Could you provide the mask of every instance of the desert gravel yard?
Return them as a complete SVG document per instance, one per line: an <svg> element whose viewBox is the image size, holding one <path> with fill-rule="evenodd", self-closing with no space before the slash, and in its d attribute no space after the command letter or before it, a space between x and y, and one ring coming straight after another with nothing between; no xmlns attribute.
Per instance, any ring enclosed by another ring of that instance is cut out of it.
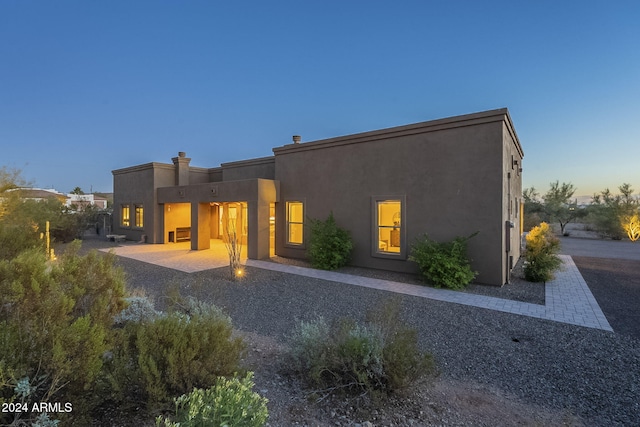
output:
<svg viewBox="0 0 640 427"><path fill-rule="evenodd" d="M145 289L161 309L178 288L183 296L190 295L215 303L227 311L238 329L272 339L279 344L286 345L286 340L297 319L309 320L318 315L331 319L347 316L362 320L367 309L380 304L390 298L401 298L403 316L407 323L418 330L420 346L434 355L441 373L440 380L462 383L486 396L487 403L467 402L467 406L484 404L491 406L492 397L500 396L533 406L534 412L547 410L560 415L553 421L576 425L637 425L640 421L640 341L625 335L471 307L406 296L394 296L387 292L252 268L248 268L247 276L240 284L227 281L228 270L224 268L189 274L183 273L120 257L119 263L127 270L130 286ZM439 424L464 425L472 421L477 425L489 425L497 420L467 419L463 414L442 412L432 415L426 402L421 414L416 407L412 419L419 425ZM349 418L350 414L342 414L344 423L332 423L332 414L326 414L327 420L309 408L294 413L294 420L302 425L309 419L315 420L307 425L348 425L352 422L377 421L371 418ZM256 371L256 386L272 401L279 387L285 387L286 381L263 378ZM291 409L270 407L271 418L270 425L285 425L292 420ZM537 421L530 419L523 424L514 419L502 418L503 425L528 425ZM401 417L380 425L404 425ZM281 357L282 353L275 353L273 357Z"/></svg>
<svg viewBox="0 0 640 427"><path fill-rule="evenodd" d="M477 425L582 425L587 426L640 425L640 345L637 322L626 320L629 330L609 314L617 307L623 307L628 293L603 290L610 300L606 302L592 284L599 276L603 285L607 283L606 275L622 271L613 267L613 273L602 269L592 275L587 270L585 277L616 333L416 297L249 267L245 278L239 283L229 282L227 268L185 273L120 256L118 263L126 271L130 288L143 290L162 310L178 292L183 296L190 295L219 305L231 316L234 326L246 336L248 344L247 366L255 371L256 390L269 399L269 426L310 425L319 426L392 425ZM310 402L296 379L287 375L286 362L287 338L297 320L310 320L319 315L329 319L344 317L363 319L367 310L395 298L401 302L403 320L418 331L420 347L434 355L440 374L431 384L422 385L406 396L397 396L378 408L359 408L360 401L328 400L318 403ZM505 299L539 298L539 290L520 292L516 287L528 285L515 277L513 289L505 288ZM638 263L627 266L630 283L637 282ZM579 268L596 265L593 260L576 259ZM623 291L626 281L616 279L617 286ZM636 298L624 311L638 306ZM486 291L494 296L501 290ZM613 265L605 260L602 265Z"/></svg>

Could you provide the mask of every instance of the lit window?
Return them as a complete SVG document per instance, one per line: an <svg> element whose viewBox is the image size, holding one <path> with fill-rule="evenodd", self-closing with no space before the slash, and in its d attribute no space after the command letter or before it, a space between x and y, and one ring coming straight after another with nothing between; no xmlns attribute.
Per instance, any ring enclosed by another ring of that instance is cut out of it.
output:
<svg viewBox="0 0 640 427"><path fill-rule="evenodd" d="M143 213L144 213L142 205L135 205L135 227L142 228L144 223L143 218Z"/></svg>
<svg viewBox="0 0 640 427"><path fill-rule="evenodd" d="M372 197L372 215L374 220L372 226L372 256L406 258L405 242L406 238L406 231L404 222L405 214L404 210L405 200L405 196L391 197L382 197Z"/></svg>
<svg viewBox="0 0 640 427"><path fill-rule="evenodd" d="M125 227L129 227L130 225L130 209L129 205L122 205L121 210L121 225Z"/></svg>
<svg viewBox="0 0 640 427"><path fill-rule="evenodd" d="M287 218L287 244L301 245L303 244L304 216L304 212L303 203L299 201L286 202Z"/></svg>

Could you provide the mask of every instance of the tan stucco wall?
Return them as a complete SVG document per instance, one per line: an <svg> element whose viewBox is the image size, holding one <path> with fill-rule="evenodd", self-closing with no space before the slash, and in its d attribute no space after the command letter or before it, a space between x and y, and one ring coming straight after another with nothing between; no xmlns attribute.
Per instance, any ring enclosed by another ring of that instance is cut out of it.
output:
<svg viewBox="0 0 640 427"><path fill-rule="evenodd" d="M305 201L305 216L324 220L332 210L337 223L351 232L355 247L352 264L359 266L409 272L417 271L415 264L404 260L383 259L372 256L372 196L406 196L406 249L425 231L435 240L447 240L479 232L468 244L473 268L480 272L477 281L501 286L507 278L502 264L504 259L503 166L503 119L505 111L495 112L485 113L355 135L299 145L291 144L274 150L276 157L276 178L281 184L281 195L276 214L276 254L291 257L305 257L304 249L285 246L285 201L300 200Z"/></svg>
<svg viewBox="0 0 640 427"><path fill-rule="evenodd" d="M164 216L163 207L157 204L156 188L175 185L176 181L175 166L162 163L149 163L113 171L114 183L114 203L113 220L114 226L113 233L126 235L129 240L139 240L145 234L147 243L164 243L165 239L162 232ZM131 214L132 222L134 213L133 208L134 204L142 204L144 208L144 226L141 230L134 227L121 227L120 209L123 204L129 204L132 208Z"/></svg>
<svg viewBox="0 0 640 427"><path fill-rule="evenodd" d="M249 258L263 258L269 255L269 203L276 203L276 253L283 256L305 258L305 245L298 247L285 245L286 201L303 200L306 217L325 219L332 210L339 225L350 231L355 245L352 265L416 273L417 266L406 259L412 243L425 232L438 241L479 232L469 243L469 254L474 269L480 272L477 282L500 285L508 281L510 262L516 263L520 253L519 203L522 199L522 149L506 109L501 109L301 144L291 144L273 149L275 156L228 163L209 169L189 167L188 174L181 175L183 180L188 176L189 185L178 186L175 166L171 164L151 163L113 171L114 179L114 232L135 240L145 233L149 243L166 243L168 230L164 230L167 204L183 203L189 207L194 249L204 248L212 234L210 202L247 201L249 222ZM405 254L401 259L377 256L373 250L373 197L383 197L405 200L403 226ZM145 208L144 230L120 227L120 206L124 202L133 205L141 202ZM187 226L174 224L167 217L166 229ZM515 228L507 230L508 221L513 221Z"/></svg>
<svg viewBox="0 0 640 427"><path fill-rule="evenodd" d="M275 179L275 161L274 157L262 158L221 164L223 181L231 181L262 178L260 179Z"/></svg>
<svg viewBox="0 0 640 427"><path fill-rule="evenodd" d="M506 281L508 281L510 274L510 270L515 264L520 256L521 245L520 224L520 219L522 214L520 210L520 205L522 201L522 167L523 153L512 125L509 121L504 121L503 126L503 194L504 199L503 208L503 216L505 224L513 224L512 228L505 226L503 241L503 251L506 255L503 259L503 269L506 273Z"/></svg>
<svg viewBox="0 0 640 427"><path fill-rule="evenodd" d="M160 243L165 243L169 242L169 232L171 231L175 232L177 228L190 227L191 225L191 203L169 203L162 205L164 209L164 234L163 239Z"/></svg>

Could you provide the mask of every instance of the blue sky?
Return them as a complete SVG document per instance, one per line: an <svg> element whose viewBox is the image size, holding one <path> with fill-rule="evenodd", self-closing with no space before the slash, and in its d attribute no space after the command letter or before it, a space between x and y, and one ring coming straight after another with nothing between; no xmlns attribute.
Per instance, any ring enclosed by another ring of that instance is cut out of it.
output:
<svg viewBox="0 0 640 427"><path fill-rule="evenodd" d="M213 167L225 162L272 155L271 148L289 143L293 134L301 134L303 142L497 108L508 107L525 152L523 184L545 191L551 181L572 182L582 196L627 182L640 192L640 2L634 1L311 1L55 1L1 0L0 15L0 164L20 169L36 186L68 191L79 185L86 191L112 191L111 170L153 161L168 162L180 151L186 151L194 166Z"/></svg>

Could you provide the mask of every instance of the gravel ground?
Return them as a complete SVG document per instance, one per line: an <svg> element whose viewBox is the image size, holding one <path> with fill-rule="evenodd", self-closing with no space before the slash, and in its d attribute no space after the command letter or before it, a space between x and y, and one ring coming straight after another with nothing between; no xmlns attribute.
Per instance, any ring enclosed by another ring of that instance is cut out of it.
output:
<svg viewBox="0 0 640 427"><path fill-rule="evenodd" d="M236 327L258 341L271 339L270 355L264 354L259 345L254 345L251 357L276 365L282 354L277 347L286 345L288 335L297 320L309 320L318 315L333 319L347 316L362 320L368 308L377 306L392 298L400 299L403 319L418 331L420 347L434 355L440 371L439 384L462 383L476 391L476 400L482 404L482 396L502 395L521 404L531 405L541 412L548 411L563 415L562 424L600 426L640 424L640 341L630 336L482 309L403 295L399 296L382 291L247 267L247 275L239 284L228 281L226 268L188 274L120 257L118 263L127 271L129 287L143 289L163 309L169 296L179 289L183 296L189 295L218 304L229 313ZM371 420L380 414L351 414L343 405L339 412L324 415L329 421L315 421L307 410L303 397L290 396L288 407L270 408L270 425L357 425L366 416ZM414 411L416 425L491 425L491 422L476 421L471 414L465 418L450 408L439 406L434 415L424 413L429 407L428 397L418 395L403 402L403 410ZM291 381L276 375L266 379L256 372L256 386L270 399L282 399L275 388L292 389ZM410 425L407 415L387 415L388 422L379 425ZM492 420L500 425L532 425L513 418L501 418L499 413ZM541 418L537 425L559 424L558 419ZM288 424L283 420L299 419L307 422Z"/></svg>
<svg viewBox="0 0 640 427"><path fill-rule="evenodd" d="M612 327L616 332L640 340L640 260L614 259L572 256L573 260L587 283Z"/></svg>
<svg viewBox="0 0 640 427"><path fill-rule="evenodd" d="M468 285L466 289L459 291L463 292L495 297L536 304L545 305L545 287L543 283L533 283L523 280L523 260L521 259L513 269L510 283L501 287L473 284ZM421 285L425 285L424 281L419 275L415 275L381 270L347 266L336 270L342 273L412 284ZM273 257L272 261L280 263L305 267L311 267L309 262L302 260Z"/></svg>

